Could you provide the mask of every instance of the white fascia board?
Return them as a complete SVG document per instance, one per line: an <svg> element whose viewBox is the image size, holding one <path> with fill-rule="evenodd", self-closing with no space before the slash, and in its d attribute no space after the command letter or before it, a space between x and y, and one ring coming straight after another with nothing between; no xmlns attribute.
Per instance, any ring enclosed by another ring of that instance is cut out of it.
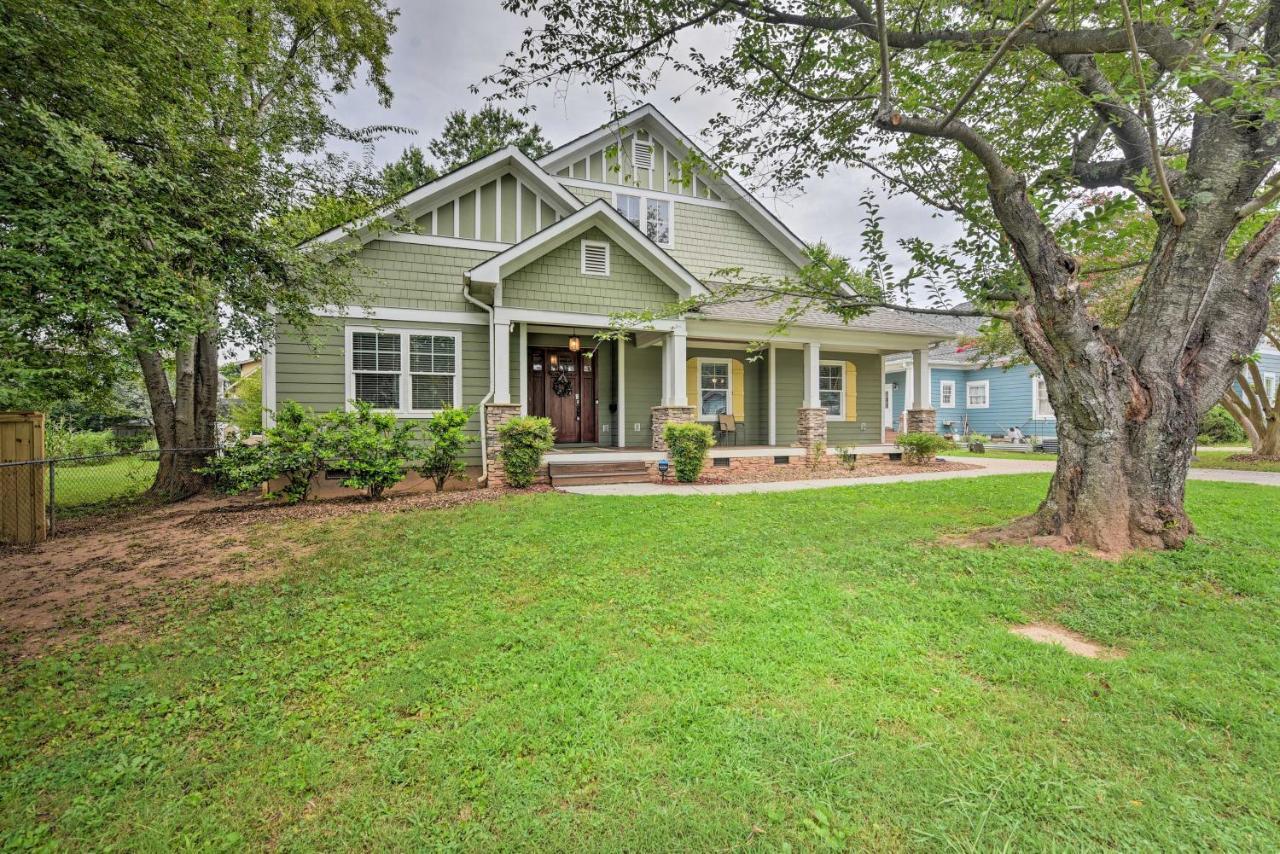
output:
<svg viewBox="0 0 1280 854"><path fill-rule="evenodd" d="M646 104L599 129L584 135L556 149L539 159L538 165L551 174L579 159L587 152L606 141L615 138L619 128L634 129L647 120L652 122L651 135L656 130L660 142L678 154L694 152L709 163L714 162L693 140L681 131L651 104ZM777 217L726 172L710 177L710 184L738 212L797 266L805 266L809 261L806 244Z"/></svg>
<svg viewBox="0 0 1280 854"><path fill-rule="evenodd" d="M357 241L361 245L377 238L381 230L378 224L403 212L412 220L419 209L425 212L433 208L432 201L441 200L453 190L500 174L509 169L521 172L523 181L555 206L563 216L582 208L581 201L515 146L509 146L459 168L436 180L415 189L367 217L334 228L306 242L303 247L335 243L347 240Z"/></svg>
<svg viewBox="0 0 1280 854"><path fill-rule="evenodd" d="M525 322L539 326L561 326L573 328L613 328L613 319L606 315L553 310L502 307L495 307L494 312L495 323ZM634 331L684 332L685 328L685 320L677 318L647 320L631 330Z"/></svg>
<svg viewBox="0 0 1280 854"><path fill-rule="evenodd" d="M594 227L598 227L656 276L683 298L707 294L706 288L688 271L620 215L613 207L603 200L598 200L471 269L468 274L471 282L497 286L503 278Z"/></svg>

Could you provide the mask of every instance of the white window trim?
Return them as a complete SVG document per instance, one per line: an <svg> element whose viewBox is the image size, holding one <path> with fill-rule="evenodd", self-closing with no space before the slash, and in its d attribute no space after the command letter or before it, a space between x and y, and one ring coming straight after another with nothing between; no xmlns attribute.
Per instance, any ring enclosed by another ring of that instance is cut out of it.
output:
<svg viewBox="0 0 1280 854"><path fill-rule="evenodd" d="M955 387L955 381L941 380L939 384L938 409L952 409L956 408ZM950 390L950 403L946 402L947 399L944 390Z"/></svg>
<svg viewBox="0 0 1280 854"><path fill-rule="evenodd" d="M965 383L966 397L966 409L986 409L990 408L990 383L987 379L980 381L970 381ZM969 391L973 387L982 386L985 390L985 402L982 404L972 404Z"/></svg>
<svg viewBox="0 0 1280 854"><path fill-rule="evenodd" d="M375 409L403 418L425 418L433 416L441 410L412 409L409 405L412 400L412 375L409 369L409 336L434 336L449 337L454 340L455 368L453 379L453 407L462 407L462 332L457 330L356 325L347 325L345 333L344 366L345 382L345 407L349 412L355 409L355 371L352 366L353 334L360 332L369 332L381 334L398 334L401 338L401 353L399 395L400 407L396 409Z"/></svg>
<svg viewBox="0 0 1280 854"><path fill-rule="evenodd" d="M611 203L616 212L618 208L618 195L625 195L639 198L640 230L647 238L647 213L648 209L647 200L652 199L669 203L670 219L668 232L669 240L664 243L654 243L664 248L674 248L676 240L676 208L675 197L659 193L651 193L627 188L622 190L616 190L612 192Z"/></svg>
<svg viewBox="0 0 1280 854"><path fill-rule="evenodd" d="M1049 414L1045 414L1040 411L1039 387L1045 383L1043 377L1032 377L1032 419L1038 421L1043 421L1056 420L1056 416L1051 409Z"/></svg>
<svg viewBox="0 0 1280 854"><path fill-rule="evenodd" d="M611 244L604 241L596 241L583 239L580 245L580 270L581 274L586 276L608 278L611 274ZM587 247L600 247L604 249L605 267L605 271L603 274L599 273L589 272L586 267Z"/></svg>
<svg viewBox="0 0 1280 854"><path fill-rule="evenodd" d="M719 415L704 415L702 411L702 379L701 368L703 364L723 364L726 368L726 386L724 390L726 394L726 413L736 418L742 417L737 413L733 412L733 372L731 359L708 358L700 357L696 359L697 373L697 399L698 421L714 423L718 421ZM720 389L711 389L716 392Z"/></svg>
<svg viewBox="0 0 1280 854"><path fill-rule="evenodd" d="M844 361L833 360L819 360L819 367L840 367L840 409L837 414L827 413L826 420L831 421L845 421L847 392L846 384L848 379ZM819 397L818 402L821 406L821 386L819 382Z"/></svg>
<svg viewBox="0 0 1280 854"><path fill-rule="evenodd" d="M1280 374L1269 372L1263 374L1263 392L1266 398L1266 402L1269 404L1274 400L1277 387L1280 386Z"/></svg>

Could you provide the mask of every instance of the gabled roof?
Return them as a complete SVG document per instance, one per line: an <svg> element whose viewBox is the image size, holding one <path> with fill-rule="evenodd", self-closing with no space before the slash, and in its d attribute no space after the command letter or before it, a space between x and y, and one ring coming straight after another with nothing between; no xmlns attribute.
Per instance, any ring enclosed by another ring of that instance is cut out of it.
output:
<svg viewBox="0 0 1280 854"><path fill-rule="evenodd" d="M509 172L518 174L527 185L544 195L547 201L563 215L568 215L583 206L581 201L515 146L508 146L461 167L413 190L369 216L330 230L308 241L306 245L333 243L348 238L367 243L386 231L386 223L398 220L411 222L421 215L434 209L435 204L446 202L452 192L473 183L483 182Z"/></svg>
<svg viewBox="0 0 1280 854"><path fill-rule="evenodd" d="M691 151L707 162L713 161L691 138L681 131L652 104L645 104L631 112L552 151L538 160L539 166L553 174L617 135L620 130L646 129L668 148L684 157ZM748 191L724 171L715 175L703 176L731 206L776 247L798 266L808 264L807 245Z"/></svg>
<svg viewBox="0 0 1280 854"><path fill-rule="evenodd" d="M704 294L707 290L696 278L605 201L597 200L471 269L467 275L472 282L497 285L502 278L521 268L590 229L597 227L622 247L640 263L683 298Z"/></svg>

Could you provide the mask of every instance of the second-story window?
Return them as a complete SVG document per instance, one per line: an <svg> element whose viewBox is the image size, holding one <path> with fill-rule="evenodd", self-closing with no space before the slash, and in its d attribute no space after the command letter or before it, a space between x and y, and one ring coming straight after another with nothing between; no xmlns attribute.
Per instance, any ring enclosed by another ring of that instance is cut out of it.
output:
<svg viewBox="0 0 1280 854"><path fill-rule="evenodd" d="M619 213L643 232L657 244L667 247L674 246L673 231L672 202L668 199L618 192L615 196L615 206Z"/></svg>

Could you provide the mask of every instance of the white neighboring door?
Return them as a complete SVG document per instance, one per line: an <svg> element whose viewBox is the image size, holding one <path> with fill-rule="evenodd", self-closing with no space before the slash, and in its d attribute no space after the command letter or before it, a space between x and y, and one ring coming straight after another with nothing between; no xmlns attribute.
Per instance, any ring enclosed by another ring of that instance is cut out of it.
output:
<svg viewBox="0 0 1280 854"><path fill-rule="evenodd" d="M882 423L886 425L892 424L892 386L886 386L883 391L883 404Z"/></svg>

